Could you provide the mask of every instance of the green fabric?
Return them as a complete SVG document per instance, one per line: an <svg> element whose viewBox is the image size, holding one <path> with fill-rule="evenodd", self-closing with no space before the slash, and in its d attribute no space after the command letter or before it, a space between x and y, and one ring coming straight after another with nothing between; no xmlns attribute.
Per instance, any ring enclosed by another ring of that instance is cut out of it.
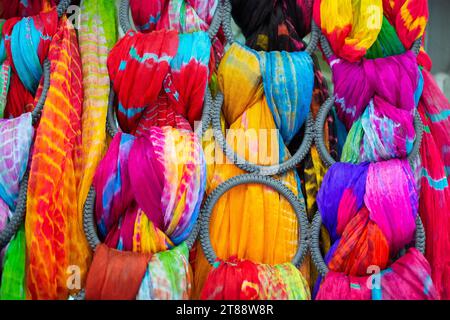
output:
<svg viewBox="0 0 450 320"><path fill-rule="evenodd" d="M395 29L388 21L384 16L381 30L376 41L372 46L367 52L365 58L372 59L402 54L405 52L405 48L398 37Z"/></svg>
<svg viewBox="0 0 450 320"><path fill-rule="evenodd" d="M356 120L348 134L346 141L344 145L341 157L341 162L353 163L354 164L359 163L360 148L362 141L364 133L362 126L361 119Z"/></svg>
<svg viewBox="0 0 450 320"><path fill-rule="evenodd" d="M25 264L26 260L25 239L25 233L24 226L23 224L10 242L7 248L4 261L0 290L0 300L25 300L26 295L25 292Z"/></svg>

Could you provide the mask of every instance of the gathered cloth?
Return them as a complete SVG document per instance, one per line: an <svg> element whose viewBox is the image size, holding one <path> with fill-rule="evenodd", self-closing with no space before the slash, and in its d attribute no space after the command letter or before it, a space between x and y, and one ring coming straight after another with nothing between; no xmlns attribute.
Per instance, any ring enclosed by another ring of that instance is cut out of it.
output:
<svg viewBox="0 0 450 320"><path fill-rule="evenodd" d="M0 19L8 19L16 17L26 17L35 15L41 12L46 12L52 9L55 5L59 3L59 0L0 0Z"/></svg>

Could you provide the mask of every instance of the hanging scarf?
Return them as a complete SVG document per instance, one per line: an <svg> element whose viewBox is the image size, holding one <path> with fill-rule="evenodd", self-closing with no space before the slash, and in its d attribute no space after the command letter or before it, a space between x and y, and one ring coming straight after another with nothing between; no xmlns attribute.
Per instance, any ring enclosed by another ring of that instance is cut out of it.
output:
<svg viewBox="0 0 450 320"><path fill-rule="evenodd" d="M223 125L229 132L226 138L230 146L239 146L234 148L237 153L248 161L261 165L273 165L285 161L290 155L285 141L290 141L298 129L302 126L310 107L313 83L312 59L304 52L288 53L273 52L269 53L254 51L235 43L229 49L221 62L218 72L219 84L224 95L223 116ZM272 189L259 185L242 185L234 188L220 198L213 211L211 221L211 240L218 255L224 259L234 256L256 262L274 265L289 261L295 253L297 242L297 220L288 202ZM204 148L207 159L208 194L225 181L244 172L229 162L210 137L206 136L204 140ZM210 267L199 246L195 267L195 296L199 297ZM291 171L279 179L302 199L299 179L296 173ZM276 69L279 73L276 78L271 78ZM267 140L258 134L267 132ZM258 228L254 227L254 221L258 221ZM278 132L276 123L281 126ZM235 143L236 135L239 142ZM257 137L262 137L260 142Z"/></svg>
<svg viewBox="0 0 450 320"><path fill-rule="evenodd" d="M363 57L376 40L382 26L383 9L382 0L344 0L340 1L330 0L319 0L314 2L314 19L328 40L333 50L337 56L351 62L357 62Z"/></svg>
<svg viewBox="0 0 450 320"><path fill-rule="evenodd" d="M106 132L105 126L108 100L110 88L110 82L106 63L108 54L116 40L115 8L109 0L91 1L82 0L81 5L81 17L79 35L80 49L83 73L83 83L84 95L82 119L82 149L81 160L82 170L78 198L78 219L82 222L83 207L95 173L96 168L107 149ZM87 272L87 266L83 266L82 271ZM81 275L84 283L85 274Z"/></svg>
<svg viewBox="0 0 450 320"><path fill-rule="evenodd" d="M29 112L34 108L33 103L36 92L42 77L43 70L42 65L45 58L47 57L50 43L53 37L56 32L58 20L56 9L51 10L51 11L34 16L25 18L14 18L7 21L4 26L2 31L8 59L12 69L10 86L5 113L5 117L16 117L20 115L24 112Z"/></svg>
<svg viewBox="0 0 450 320"><path fill-rule="evenodd" d="M326 276L317 296L317 300L435 300L439 298L430 276L430 267L424 256L414 248L410 248L407 253L396 261L388 268L377 275L362 277L356 277L330 271Z"/></svg>
<svg viewBox="0 0 450 320"><path fill-rule="evenodd" d="M301 273L291 262L273 266L264 264L257 264L247 260L237 259L236 257L232 257L226 261L218 260L209 274L204 286L201 296L201 300L310 300L310 294L308 284Z"/></svg>
<svg viewBox="0 0 450 320"><path fill-rule="evenodd" d="M0 18L5 19L9 19L15 17L25 17L35 15L41 12L47 12L60 1L56 0L0 0Z"/></svg>
<svg viewBox="0 0 450 320"><path fill-rule="evenodd" d="M408 162L404 160L392 160L377 163L356 165L342 163L337 163L330 168L325 177L317 198L323 222L329 232L331 240L335 245L334 252L329 264L330 270L351 275L360 276L366 274L368 266L375 265L385 268L390 258L395 257L399 250L412 241L414 236L418 202L418 197L414 177Z"/></svg>
<svg viewBox="0 0 450 320"><path fill-rule="evenodd" d="M136 298L138 300L189 300L192 287L192 271L189 262L189 250L185 242L180 245L170 250L161 252L154 254L148 264L147 270L143 279Z"/></svg>
<svg viewBox="0 0 450 320"><path fill-rule="evenodd" d="M206 33L200 32L189 34L179 35L174 31L166 31L162 30L146 34L129 31L117 44L112 50L108 60L108 69L119 101L118 112L119 124L124 131L130 133L142 132L154 125L166 125L188 129L190 125L185 123L183 116L187 117L192 127L195 121L201 118L204 96L209 75L208 69L210 41ZM135 81L137 76L140 81Z"/></svg>
<svg viewBox="0 0 450 320"><path fill-rule="evenodd" d="M413 43L418 39L425 36L425 31L429 16L428 5L428 1L424 0L383 0L383 4L384 14L392 25L396 30L398 36L404 47L408 49L412 47ZM432 62L422 46L418 57L418 61L420 65L424 66L427 70L431 70Z"/></svg>
<svg viewBox="0 0 450 320"><path fill-rule="evenodd" d="M168 127L152 127L147 135L135 138L131 135L119 133L115 136L105 157L100 163L94 179L94 185L97 191L96 218L100 233L109 247L127 251L148 252L152 253L165 250L186 240L192 230L197 219L204 191L205 171L203 154L195 133Z"/></svg>
<svg viewBox="0 0 450 320"><path fill-rule="evenodd" d="M9 88L11 69L9 59L6 59L6 50L3 37L1 37L0 40L0 120L3 116L4 110L6 106L7 98ZM2 31L5 21L0 21L0 34L2 34Z"/></svg>
<svg viewBox="0 0 450 320"><path fill-rule="evenodd" d="M81 144L82 76L80 59L75 31L64 16L60 21L58 31L51 41L48 57L51 64L50 86L39 126L37 130L32 159L27 198L27 212L25 228L29 266L27 272L27 297L34 299L66 299L68 294L66 270L69 265L85 266L89 255L88 246L78 214L77 199L81 168L79 161Z"/></svg>
<svg viewBox="0 0 450 320"><path fill-rule="evenodd" d="M86 300L134 300L139 289L140 284L147 268L147 264L151 257L151 254L142 254L131 252L124 252L109 248L105 244L100 244L96 248L92 264L91 264L87 279L85 291L86 293Z"/></svg>
<svg viewBox="0 0 450 320"><path fill-rule="evenodd" d="M273 50L299 51L305 47L302 40L311 30L312 0L287 0L279 1L267 0L263 1L253 0L232 0L232 15L234 20L241 29L246 39L246 45L256 50L274 51Z"/></svg>

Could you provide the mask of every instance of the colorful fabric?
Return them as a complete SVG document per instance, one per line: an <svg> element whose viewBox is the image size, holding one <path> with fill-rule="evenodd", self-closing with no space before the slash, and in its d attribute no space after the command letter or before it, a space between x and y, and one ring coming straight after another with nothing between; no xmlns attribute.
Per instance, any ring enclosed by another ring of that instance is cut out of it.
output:
<svg viewBox="0 0 450 320"><path fill-rule="evenodd" d="M15 17L26 17L38 14L40 11L47 12L60 1L56 0L0 0L0 19L9 19Z"/></svg>
<svg viewBox="0 0 450 320"><path fill-rule="evenodd" d="M27 197L27 213L25 227L28 258L27 281L27 298L36 299L67 299L68 294L66 270L69 265L86 266L89 255L89 249L79 217L77 203L78 188L81 174L81 167L79 162L81 151L81 140L82 80L81 64L75 30L64 16L60 21L58 31L53 38L49 50L48 58L51 64L50 86L34 144Z"/></svg>
<svg viewBox="0 0 450 320"><path fill-rule="evenodd" d="M134 300L139 290L139 287L146 271L147 265L152 255L130 252L124 252L109 248L103 244L99 244L96 249L93 260L88 273L85 292L86 294L86 300Z"/></svg>
<svg viewBox="0 0 450 320"><path fill-rule="evenodd" d="M232 17L241 30L246 39L246 45L256 50L273 51L299 51L306 47L302 40L311 31L312 0L285 0L281 1L265 0L232 0Z"/></svg>
<svg viewBox="0 0 450 320"><path fill-rule="evenodd" d="M96 218L100 233L108 246L122 250L152 253L167 249L186 240L193 228L198 216L205 186L205 167L203 153L196 135L192 132L166 127L152 127L147 135L137 137L119 133L115 136L105 157L100 163L94 179L94 186L97 193Z"/></svg>
<svg viewBox="0 0 450 320"><path fill-rule="evenodd" d="M192 271L189 262L189 250L185 242L180 245L170 250L161 252L154 254L148 264L148 267L143 279L136 298L138 300L189 300L192 288Z"/></svg>
<svg viewBox="0 0 450 320"><path fill-rule="evenodd" d="M328 40L335 54L339 57L349 62L358 62L366 53L369 48L373 45L377 38L382 26L383 12L383 5L382 0L345 0L341 1L329 0L319 0L314 3L313 18Z"/></svg>
<svg viewBox="0 0 450 320"><path fill-rule="evenodd" d="M122 38L112 50L108 59L109 74L119 101L118 110L118 118L121 128L128 133L142 132L154 125L169 125L189 129L182 116L186 116L193 128L195 121L201 118L204 97L209 74L208 70L210 41L206 33L202 32L180 35L176 32L163 30L145 34L130 31ZM138 76L140 81L134 81Z"/></svg>
<svg viewBox="0 0 450 320"><path fill-rule="evenodd" d="M413 240L415 231L415 223L418 207L418 198L414 176L408 162L404 160L391 160L377 163L356 165L342 163L337 163L330 168L325 177L317 198L319 208L323 222L329 232L331 240L336 246L328 264L332 271L343 272L349 275L360 276L366 274L368 266L377 265L383 268L387 266L390 258L394 258L399 251Z"/></svg>
<svg viewBox="0 0 450 320"><path fill-rule="evenodd" d="M5 117L16 117L24 112L28 112L32 110L33 100L42 77L43 70L42 65L45 58L47 57L50 43L57 29L58 19L56 8L48 12L25 18L14 18L9 20L4 24L2 32L8 59L12 69L11 81L5 113Z"/></svg>
<svg viewBox="0 0 450 320"><path fill-rule="evenodd" d="M310 294L308 284L301 273L296 267L289 263L273 266L262 264L256 264L250 261L239 259L233 257L226 261L217 261L209 274L201 295L201 299L206 300L310 300Z"/></svg>
<svg viewBox="0 0 450 320"><path fill-rule="evenodd" d="M108 54L117 39L116 24L116 10L109 0L91 1L82 0L81 5L82 12L78 36L79 40L83 75L83 84L84 96L82 118L82 141L81 162L82 170L78 198L78 221L82 221L83 209L97 166L107 149L106 132L106 118L110 84L108 71L106 63ZM86 275L82 273L81 277L83 284ZM87 265L81 269L87 272Z"/></svg>
<svg viewBox="0 0 450 320"><path fill-rule="evenodd" d="M223 125L228 133L226 137L228 144L242 157L248 161L262 165L275 165L287 159L290 155L283 139L289 140L301 126L309 111L314 77L311 58L300 52L291 54L258 52L234 43L226 53L218 69L218 82L224 95L223 114ZM211 224L211 239L218 256L225 260L235 255L240 259L247 259L257 263L278 264L291 260L296 251L298 230L296 217L289 203L275 191L262 185L242 185L232 189L219 199L212 213ZM244 172L228 161L210 136L205 136L203 145L207 159L207 195L225 181ZM195 296L199 298L210 267L199 246L195 264ZM299 179L296 173L292 171L278 178L303 200ZM287 73L280 72L275 80L269 81L268 77L279 67ZM276 123L280 123L282 131L278 131ZM279 98L282 93L287 93L286 98ZM253 221L258 221L256 227Z"/></svg>

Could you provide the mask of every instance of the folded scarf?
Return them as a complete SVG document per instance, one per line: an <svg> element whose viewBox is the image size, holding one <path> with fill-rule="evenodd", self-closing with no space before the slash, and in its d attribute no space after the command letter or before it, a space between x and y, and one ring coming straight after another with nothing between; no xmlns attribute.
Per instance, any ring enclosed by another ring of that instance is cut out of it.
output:
<svg viewBox="0 0 450 320"><path fill-rule="evenodd" d="M120 40L112 50L108 58L108 67L111 80L114 86L114 90L118 96L118 120L121 127L127 133L139 133L154 125L167 125L188 129L189 125L181 118L186 117L193 128L195 120L200 120L202 113L204 96L209 75L208 67L211 42L205 32L179 35L174 31L161 30L146 34L130 31ZM138 76L140 81L135 81Z"/></svg>
<svg viewBox="0 0 450 320"><path fill-rule="evenodd" d="M383 268L387 266L390 258L394 258L399 251L413 240L418 206L418 197L414 177L409 164L406 160L392 160L376 163L355 165L343 163L337 163L330 168L325 177L317 198L319 209L322 216L323 223L329 232L332 243L336 246L328 264L332 271L343 272L350 275L359 276L366 274L368 266L377 265Z"/></svg>
<svg viewBox="0 0 450 320"><path fill-rule="evenodd" d="M299 51L305 47L302 40L311 30L312 0L285 0L281 1L265 0L232 0L232 17L241 30L246 39L246 45L256 50L274 51L272 50Z"/></svg>
<svg viewBox="0 0 450 320"><path fill-rule="evenodd" d="M154 254L148 264L148 267L143 279L136 298L138 300L189 300L192 288L192 271L189 262L189 250L185 242L180 245L170 250Z"/></svg>
<svg viewBox="0 0 450 320"><path fill-rule="evenodd" d="M5 113L5 117L16 117L25 112L33 110L33 101L42 76L43 70L42 65L44 60L48 54L50 43L57 30L58 20L56 9L53 10L30 17L9 19L3 27L2 34L5 39L4 44L7 54L7 58L12 68L11 81Z"/></svg>
<svg viewBox="0 0 450 320"><path fill-rule="evenodd" d="M134 300L139 290L140 285L146 271L147 265L151 257L151 254L145 254L119 251L114 249L109 248L103 244L99 244L96 249L93 260L88 273L85 291L86 295L86 300Z"/></svg>
<svg viewBox="0 0 450 320"><path fill-rule="evenodd" d="M424 256L415 248L411 248L388 268L377 274L371 276L361 277L355 277L330 271L326 276L321 286L318 294L316 300L435 300L439 298L430 276L430 267Z"/></svg>
<svg viewBox="0 0 450 320"><path fill-rule="evenodd" d="M376 40L382 26L383 8L382 0L344 0L340 1L330 0L319 0L314 3L313 18L328 40L334 52L337 56L350 62L357 62L363 57Z"/></svg>
<svg viewBox="0 0 450 320"><path fill-rule="evenodd" d="M77 204L78 189L81 173L80 157L81 151L81 115L83 94L81 64L75 30L66 17L61 17L59 24L58 31L51 41L48 57L51 64L50 86L34 144L27 197L27 211L25 227L28 258L27 281L27 298L36 299L68 299L67 278L67 267L71 265L86 266L89 255L89 249L80 219Z"/></svg>
<svg viewBox="0 0 450 320"><path fill-rule="evenodd" d="M81 157L82 173L78 195L78 219L82 222L83 208L97 166L107 149L106 132L106 118L110 84L108 71L106 63L108 54L116 40L116 36L115 8L109 0L93 1L82 0L81 5L81 16L79 33L78 33L83 74L83 83L84 95L82 119L82 149ZM82 282L84 282L85 274L81 274ZM86 265L82 270L87 271Z"/></svg>
<svg viewBox="0 0 450 320"><path fill-rule="evenodd" d="M304 123L310 108L314 76L311 58L304 52L289 53L274 52L268 53L255 51L234 43L226 53L218 69L218 81L224 96L223 113L223 124L228 133L226 137L228 144L235 150L237 154L248 161L261 165L274 165L285 161L290 155L285 142L290 141ZM232 189L219 199L212 213L211 226L211 240L218 255L224 259L235 256L240 259L248 259L257 263L278 264L291 260L295 253L297 241L297 221L294 213L288 202L272 189L259 185L243 185ZM205 136L204 143L208 174L207 189L208 194L224 181L244 172L229 162L210 136ZM210 267L199 246L195 266L195 296L199 297ZM292 171L280 177L281 181L302 198L298 175ZM274 70L279 70L278 76L273 78ZM257 228L252 222L258 221Z"/></svg>
<svg viewBox="0 0 450 320"><path fill-rule="evenodd" d="M94 180L94 186L97 192L96 211L96 218L100 234L108 246L122 250L154 253L165 250L186 240L192 230L197 219L204 191L205 179L205 165L202 150L195 134L189 131L179 130L169 127L152 127L147 135L136 137L126 134L118 133L111 142L109 150L99 165Z"/></svg>
<svg viewBox="0 0 450 320"><path fill-rule="evenodd" d="M247 260L238 259L232 256L228 261L217 261L209 274L201 295L201 299L206 300L310 300L310 294L308 284L301 273L295 266L290 263L272 266L264 264L257 264Z"/></svg>

